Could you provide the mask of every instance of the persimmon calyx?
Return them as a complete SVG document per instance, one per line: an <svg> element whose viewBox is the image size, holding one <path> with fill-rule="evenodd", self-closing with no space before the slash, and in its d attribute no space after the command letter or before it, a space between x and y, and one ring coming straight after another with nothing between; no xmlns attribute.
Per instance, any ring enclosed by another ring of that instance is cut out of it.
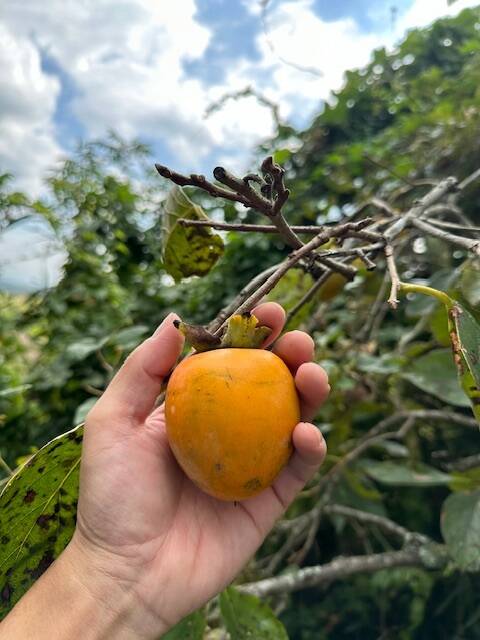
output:
<svg viewBox="0 0 480 640"><path fill-rule="evenodd" d="M258 320L252 313L246 313L241 315L234 315L230 317L226 329L221 337L214 335L202 326L193 325L177 320L174 321L174 326L185 336L186 342L198 352L202 352L222 348L261 348L261 347L272 331L270 327L260 325Z"/></svg>

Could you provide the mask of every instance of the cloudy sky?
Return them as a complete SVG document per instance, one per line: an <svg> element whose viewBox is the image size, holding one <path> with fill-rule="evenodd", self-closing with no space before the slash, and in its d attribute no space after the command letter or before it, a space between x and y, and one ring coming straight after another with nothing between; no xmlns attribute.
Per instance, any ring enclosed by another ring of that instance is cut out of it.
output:
<svg viewBox="0 0 480 640"><path fill-rule="evenodd" d="M152 145L155 160L184 171L207 171L213 164L226 163L239 170L245 167L254 144L273 132L271 112L251 97L225 103L224 107L207 118L204 111L224 94L251 86L279 105L282 118L298 126L306 125L331 90L341 86L344 70L365 64L374 48L383 45L392 47L410 27L426 25L437 17L479 4L477 0L459 0L449 8L446 0L269 0L267 18L268 38L262 26L260 0L64 0L0 0L0 172L9 171L17 177L17 185L33 195L40 190L42 177L77 140L100 136L112 128L126 136L136 136ZM285 64L283 59L316 73Z"/></svg>

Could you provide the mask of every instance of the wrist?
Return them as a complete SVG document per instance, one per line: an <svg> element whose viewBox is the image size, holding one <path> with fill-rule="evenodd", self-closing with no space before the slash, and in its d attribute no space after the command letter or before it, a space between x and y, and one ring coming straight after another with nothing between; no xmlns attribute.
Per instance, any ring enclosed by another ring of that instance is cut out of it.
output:
<svg viewBox="0 0 480 640"><path fill-rule="evenodd" d="M103 638L122 640L156 640L172 626L146 607L139 595L136 582L130 578L127 570L118 570L118 559L107 552L99 550L92 551L74 536L71 542L55 563L59 578L68 581L79 599L79 605L92 628L91 639Z"/></svg>

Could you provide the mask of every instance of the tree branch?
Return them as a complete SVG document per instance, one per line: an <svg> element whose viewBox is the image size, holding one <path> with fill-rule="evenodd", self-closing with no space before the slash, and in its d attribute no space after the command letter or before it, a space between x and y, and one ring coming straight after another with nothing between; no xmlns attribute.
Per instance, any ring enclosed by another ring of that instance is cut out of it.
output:
<svg viewBox="0 0 480 640"><path fill-rule="evenodd" d="M231 223L218 222L211 220L191 220L182 218L178 220L178 224L185 226L192 226L209 227L220 230L246 232L274 233L278 233L278 228L273 225L261 225L253 224ZM306 225L304 226L291 226L290 229L296 233L315 235L329 227L323 226Z"/></svg>
<svg viewBox="0 0 480 640"><path fill-rule="evenodd" d="M445 468L449 471L466 471L480 466L480 454L475 454L470 456L462 458L452 462L445 465Z"/></svg>
<svg viewBox="0 0 480 640"><path fill-rule="evenodd" d="M241 303L228 315L239 314L249 311L266 295L270 292L288 270L296 265L299 261L308 256L316 249L333 237L337 238L341 238L345 237L353 232L358 232L371 223L371 219L366 219L352 223L347 223L330 228L324 230L315 237L295 251L268 276L258 288L254 289L248 284L248 293L241 296ZM217 317L210 326L215 327L214 332L216 334L220 333L229 316L227 315L219 325ZM239 300L240 296L235 299L235 302ZM223 311L220 315L224 316ZM228 307L233 307L233 304Z"/></svg>
<svg viewBox="0 0 480 640"><path fill-rule="evenodd" d="M388 518L364 511L346 506L334 504L336 505L326 505L322 511L328 515L335 515L344 517L348 519L354 519L362 523L376 526L398 538L403 542L410 540L412 536L417 537L422 534L414 533L396 523Z"/></svg>
<svg viewBox="0 0 480 640"><path fill-rule="evenodd" d="M309 567L300 570L296 572L241 585L237 587L241 591L261 597L285 593L289 593L306 588L317 586L360 573L371 573L385 569L402 566L431 568L440 568L446 564L446 552L444 547L439 545L436 556L437 564L433 567L425 561L420 548L413 546L397 551L387 552L363 556L339 557L324 565Z"/></svg>
<svg viewBox="0 0 480 640"><path fill-rule="evenodd" d="M332 274L332 270L328 269L324 271L324 272L312 286L302 297L297 303L289 312L287 315L285 324L287 325L303 306L309 302L313 298L317 292L321 287L329 278Z"/></svg>
<svg viewBox="0 0 480 640"><path fill-rule="evenodd" d="M461 191L467 188L470 184L479 179L480 179L480 168L473 172L459 183L458 187L459 191Z"/></svg>
<svg viewBox="0 0 480 640"><path fill-rule="evenodd" d="M480 257L480 240L474 240L453 234L438 228L428 222L418 219L413 219L411 222L413 226L432 236L437 237L445 241L467 249L476 255Z"/></svg>
<svg viewBox="0 0 480 640"><path fill-rule="evenodd" d="M413 220L418 219L424 214L427 209L440 200L447 194L457 189L457 179L449 176L436 185L422 198L414 203L412 207L403 215L392 224L388 228L384 233L386 240L390 242L400 234Z"/></svg>
<svg viewBox="0 0 480 640"><path fill-rule="evenodd" d="M240 305L280 267L280 263L266 269L252 279L227 306L223 308L214 320L210 324L207 329L214 334L232 314L233 315Z"/></svg>
<svg viewBox="0 0 480 640"><path fill-rule="evenodd" d="M156 163L155 168L160 175L165 178L180 186L193 186L202 189L214 197L217 197L241 203L248 208L250 205L246 198L241 195L229 190L217 186L207 181L205 177L201 175L191 174L188 177L171 170L167 167Z"/></svg>

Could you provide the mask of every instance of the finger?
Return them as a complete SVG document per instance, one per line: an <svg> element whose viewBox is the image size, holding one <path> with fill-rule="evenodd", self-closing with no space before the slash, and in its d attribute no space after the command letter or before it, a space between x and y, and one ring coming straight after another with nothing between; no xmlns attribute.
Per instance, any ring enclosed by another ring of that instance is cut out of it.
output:
<svg viewBox="0 0 480 640"><path fill-rule="evenodd" d="M273 330L270 335L262 347L266 347L272 343L278 336L282 330L285 323L285 312L282 306L274 302L267 302L259 305L252 310L252 314L258 319L260 325L269 327Z"/></svg>
<svg viewBox="0 0 480 640"><path fill-rule="evenodd" d="M115 419L137 423L143 422L153 409L156 399L160 392L162 379L173 367L183 347L183 337L173 324L174 319L179 319L176 314L170 313L164 320L152 336L144 342L130 354L121 368L111 382L105 392L89 414L88 421L113 423Z"/></svg>
<svg viewBox="0 0 480 640"><path fill-rule="evenodd" d="M295 375L295 382L298 394L300 398L302 420L312 420L320 407L326 399L330 391L330 387L328 383L328 376L324 369L318 365L312 362L307 362L300 365Z"/></svg>
<svg viewBox="0 0 480 640"><path fill-rule="evenodd" d="M287 365L294 374L303 363L311 361L314 354L314 341L307 333L296 330L287 333L278 339L272 351L281 358Z"/></svg>
<svg viewBox="0 0 480 640"><path fill-rule="evenodd" d="M302 422L297 425L293 434L293 440L295 451L286 467L281 472L270 488L253 498L243 501L242 504L256 524L258 529L265 534L272 528L275 522L285 511L305 485L317 472L326 455L326 444L321 433L314 425Z"/></svg>

